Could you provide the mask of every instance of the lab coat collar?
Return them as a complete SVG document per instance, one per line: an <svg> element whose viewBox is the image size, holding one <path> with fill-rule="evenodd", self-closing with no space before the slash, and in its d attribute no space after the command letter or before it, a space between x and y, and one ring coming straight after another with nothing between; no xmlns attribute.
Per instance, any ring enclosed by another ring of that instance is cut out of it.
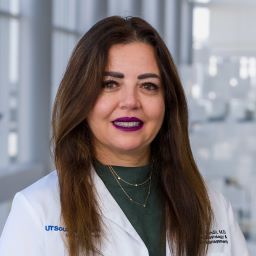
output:
<svg viewBox="0 0 256 256"><path fill-rule="evenodd" d="M139 241L142 242L142 241L140 237L132 225L129 221L124 213L120 207L114 199L108 190L103 182L94 169L93 170L93 181L95 185L96 191L96 196L97 194L100 210L100 214L105 218L118 225L127 232L134 238Z"/></svg>
<svg viewBox="0 0 256 256"><path fill-rule="evenodd" d="M96 189L96 193L102 217L105 218L119 226L124 230L132 237L145 246L144 242L143 241L134 228L120 207L114 199L108 190L105 185L96 172L93 167L92 172L92 179ZM171 256L171 253L169 248L167 238L166 240L166 256Z"/></svg>

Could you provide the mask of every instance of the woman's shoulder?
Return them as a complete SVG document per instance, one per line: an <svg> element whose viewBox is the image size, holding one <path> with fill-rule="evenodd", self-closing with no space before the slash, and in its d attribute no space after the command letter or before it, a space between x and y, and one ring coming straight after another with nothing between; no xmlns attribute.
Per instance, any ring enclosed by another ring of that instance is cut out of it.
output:
<svg viewBox="0 0 256 256"><path fill-rule="evenodd" d="M52 172L45 176L40 179L31 185L22 190L15 195L13 202L13 207L18 204L21 208L26 207L35 213L43 218L45 218L47 214L58 213L59 214L60 209L59 196L58 176L56 171L52 171Z"/></svg>
<svg viewBox="0 0 256 256"><path fill-rule="evenodd" d="M52 171L48 174L27 187L19 192L17 193L22 193L22 194L31 198L40 196L43 194L45 195L49 193L55 193L58 188L58 178L56 170L55 170L53 171Z"/></svg>
<svg viewBox="0 0 256 256"><path fill-rule="evenodd" d="M213 211L214 217L215 222L224 222L228 221L229 216L228 215L230 214L230 210L232 210L231 204L230 203L221 192L216 189L211 185L207 184L206 186L209 198L211 205Z"/></svg>
<svg viewBox="0 0 256 256"><path fill-rule="evenodd" d="M227 199L225 197L222 193L217 190L211 185L207 185L207 189L209 198L210 200L213 213L213 230L222 230L226 232L229 232L234 226L238 226L237 223L230 201Z"/></svg>
<svg viewBox="0 0 256 256"><path fill-rule="evenodd" d="M17 193L16 196L18 195L22 195L23 196L29 200L29 202L47 200L53 199L55 197L59 194L58 178L56 170L55 170L53 171L52 171L48 174L22 190Z"/></svg>
<svg viewBox="0 0 256 256"><path fill-rule="evenodd" d="M209 248L209 252L218 250L222 252L230 252L228 253L233 256L243 255L248 256L248 249L247 251L245 240L242 233L237 221L230 202L219 192L211 185L207 185L208 196L210 200L213 213L213 221L211 230L209 236L208 240Z"/></svg>
<svg viewBox="0 0 256 256"><path fill-rule="evenodd" d="M216 208L223 207L227 207L229 203L228 201L221 192L214 188L211 184L207 184L206 187L210 201L212 205L213 208L218 207Z"/></svg>
<svg viewBox="0 0 256 256"><path fill-rule="evenodd" d="M48 246L45 248L45 240L50 248L54 248L56 255L64 255L64 247L60 235L65 232L65 229L61 223L61 216L59 196L58 179L56 171L53 171L33 184L22 190L15 195L10 212L3 230L0 242L0 255L49 255L53 252L48 252ZM15 241L15 246L13 246L13 241Z"/></svg>

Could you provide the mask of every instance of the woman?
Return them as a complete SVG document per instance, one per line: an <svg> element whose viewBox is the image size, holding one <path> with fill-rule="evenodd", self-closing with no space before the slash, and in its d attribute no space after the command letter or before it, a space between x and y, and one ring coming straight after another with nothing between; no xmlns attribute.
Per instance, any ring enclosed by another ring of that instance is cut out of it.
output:
<svg viewBox="0 0 256 256"><path fill-rule="evenodd" d="M113 16L102 20L92 27L79 42L72 55L57 94L53 112L53 135L55 162L57 170L16 195L11 212L1 238L0 252L1 256L24 255L103 255L107 256L132 255L173 255L184 256L222 255L243 256L248 255L244 239L234 218L230 205L217 193L206 187L193 158L189 142L187 105L181 83L169 52L159 35L148 23L139 18L124 18Z"/></svg>

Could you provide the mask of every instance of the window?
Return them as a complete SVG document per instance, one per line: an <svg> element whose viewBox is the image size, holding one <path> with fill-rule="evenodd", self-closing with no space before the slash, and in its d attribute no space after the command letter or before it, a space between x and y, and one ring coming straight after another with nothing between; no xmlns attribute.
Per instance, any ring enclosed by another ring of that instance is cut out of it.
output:
<svg viewBox="0 0 256 256"><path fill-rule="evenodd" d="M18 86L19 80L19 68L18 64L19 42L19 25L20 21L19 12L19 0L12 0L10 1L0 1L0 56L1 54L0 63L0 85L1 83L0 92L0 139L0 168L16 161L17 157L18 140L17 117Z"/></svg>

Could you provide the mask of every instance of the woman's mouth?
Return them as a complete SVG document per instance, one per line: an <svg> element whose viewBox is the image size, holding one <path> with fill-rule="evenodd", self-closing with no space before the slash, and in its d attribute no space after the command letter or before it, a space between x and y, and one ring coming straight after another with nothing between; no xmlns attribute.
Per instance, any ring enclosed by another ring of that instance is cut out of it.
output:
<svg viewBox="0 0 256 256"><path fill-rule="evenodd" d="M143 121L135 117L121 117L116 119L112 122L115 128L116 128L123 131L136 131L142 128L143 126Z"/></svg>

